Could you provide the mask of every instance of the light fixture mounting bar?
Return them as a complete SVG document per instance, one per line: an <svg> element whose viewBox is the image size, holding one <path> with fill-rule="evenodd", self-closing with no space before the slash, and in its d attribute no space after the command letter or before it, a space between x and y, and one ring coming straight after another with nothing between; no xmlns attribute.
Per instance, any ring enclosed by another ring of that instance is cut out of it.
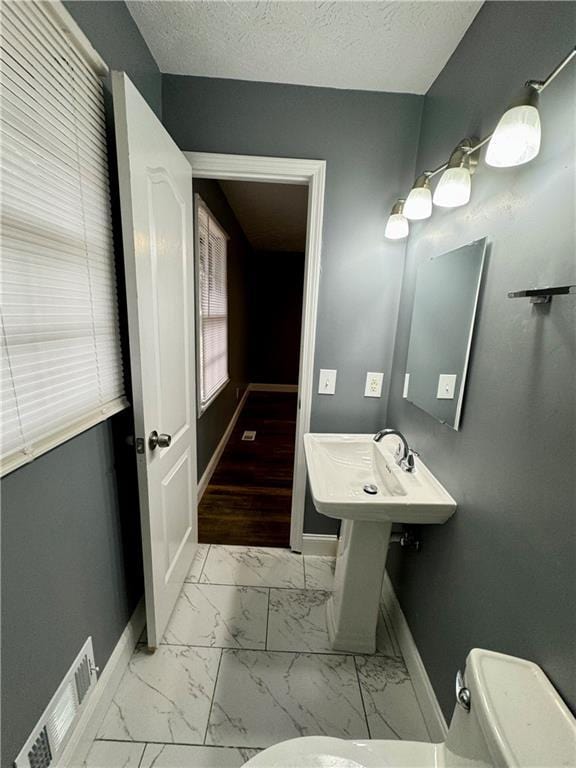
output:
<svg viewBox="0 0 576 768"><path fill-rule="evenodd" d="M576 45L543 81L530 80L526 83L541 92L551 84L551 83L560 73L576 55Z"/></svg>
<svg viewBox="0 0 576 768"><path fill-rule="evenodd" d="M482 148L486 144L488 143L492 136L492 134L490 134L485 137L470 147L461 149L465 154L470 155ZM429 179L435 176L448 168L448 161L432 171L425 171L423 175L427 175Z"/></svg>
<svg viewBox="0 0 576 768"><path fill-rule="evenodd" d="M491 133L479 141L473 146L467 150L467 154L472 154L480 149L489 142L493 134Z"/></svg>
<svg viewBox="0 0 576 768"><path fill-rule="evenodd" d="M433 178L435 176L448 168L448 162L445 162L445 163L433 170L428 172L426 172L429 178Z"/></svg>

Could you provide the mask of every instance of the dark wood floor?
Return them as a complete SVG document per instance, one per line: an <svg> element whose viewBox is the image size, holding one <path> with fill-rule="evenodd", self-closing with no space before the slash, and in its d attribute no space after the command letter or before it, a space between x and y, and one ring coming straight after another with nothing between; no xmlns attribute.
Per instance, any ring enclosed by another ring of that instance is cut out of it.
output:
<svg viewBox="0 0 576 768"><path fill-rule="evenodd" d="M289 540L297 403L297 393L250 392L248 398L224 452L199 505L199 541L204 543L283 547L289 546ZM244 430L256 430L255 442L241 441Z"/></svg>

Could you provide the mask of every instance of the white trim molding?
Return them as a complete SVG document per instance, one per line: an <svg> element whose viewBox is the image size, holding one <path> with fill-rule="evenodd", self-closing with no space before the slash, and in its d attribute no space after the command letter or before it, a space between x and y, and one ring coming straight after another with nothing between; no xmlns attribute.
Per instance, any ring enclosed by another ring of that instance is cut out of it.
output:
<svg viewBox="0 0 576 768"><path fill-rule="evenodd" d="M238 419L247 399L250 389L250 384L245 391L236 408L229 423L218 444L203 474L198 483L197 495L199 504L230 438Z"/></svg>
<svg viewBox="0 0 576 768"><path fill-rule="evenodd" d="M338 542L338 536L335 534L311 534L303 533L302 555L315 555L336 557Z"/></svg>
<svg viewBox="0 0 576 768"><path fill-rule="evenodd" d="M83 765L87 754L90 749L113 699L114 695L122 677L127 668L135 648L145 626L145 619L144 600L142 599L137 606L118 641L103 670L64 750L55 768L72 768Z"/></svg>
<svg viewBox="0 0 576 768"><path fill-rule="evenodd" d="M188 152L184 152L192 167L193 177L221 180L238 180L306 185L308 189L307 235L305 258L305 272L300 357L298 413L297 417L294 474L292 499L290 545L294 551L302 551L305 496L307 475L303 437L310 428L314 370L314 359L321 260L326 164L324 160L315 160Z"/></svg>
<svg viewBox="0 0 576 768"><path fill-rule="evenodd" d="M325 175L325 161L314 160L228 154L208 153L185 151L184 155L190 161L193 168L193 177L198 178L208 178L220 180L237 180L309 185L313 178L319 175Z"/></svg>
<svg viewBox="0 0 576 768"><path fill-rule="evenodd" d="M448 729L447 724L421 657L404 614L402 610L387 572L384 577L382 592L382 602L390 620L413 685L430 737L433 742L441 742L445 741Z"/></svg>
<svg viewBox="0 0 576 768"><path fill-rule="evenodd" d="M250 391L261 392L280 392L293 393L298 392L298 384L277 384L255 383L251 383L248 388Z"/></svg>
<svg viewBox="0 0 576 768"><path fill-rule="evenodd" d="M88 62L94 69L99 76L104 77L109 73L108 65L92 45L87 37L60 0L51 0L48 2L41 2L41 6L59 28L63 35L67 37L72 43L76 49Z"/></svg>
<svg viewBox="0 0 576 768"><path fill-rule="evenodd" d="M0 461L0 476L4 476L33 461L42 455L72 439L102 422L106 421L119 412L130 407L130 402L123 396L109 403L104 408L100 407L73 423L59 430L36 442L33 447L28 448L28 453L15 452Z"/></svg>

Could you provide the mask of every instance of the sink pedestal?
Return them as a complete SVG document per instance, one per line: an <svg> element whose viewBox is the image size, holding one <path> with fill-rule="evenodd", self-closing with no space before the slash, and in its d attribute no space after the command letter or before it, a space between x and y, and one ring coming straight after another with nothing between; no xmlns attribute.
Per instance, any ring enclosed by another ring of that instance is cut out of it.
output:
<svg viewBox="0 0 576 768"><path fill-rule="evenodd" d="M380 599L392 523L343 519L338 546L333 593L327 604L327 622L330 641L335 650L371 654L376 651L376 636Z"/></svg>
<svg viewBox="0 0 576 768"><path fill-rule="evenodd" d="M311 492L317 512L343 521L338 548L334 592L327 604L327 624L332 647L336 650L370 654L375 652L380 597L392 524L442 524L454 514L457 504L417 456L411 473L398 465L391 441L375 441L372 435L317 434L308 433L303 437Z"/></svg>

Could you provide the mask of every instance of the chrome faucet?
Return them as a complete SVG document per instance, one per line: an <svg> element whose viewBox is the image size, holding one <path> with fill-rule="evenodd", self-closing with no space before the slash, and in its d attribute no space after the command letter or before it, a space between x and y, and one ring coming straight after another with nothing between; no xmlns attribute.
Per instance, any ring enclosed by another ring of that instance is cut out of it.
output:
<svg viewBox="0 0 576 768"><path fill-rule="evenodd" d="M407 440L401 432L395 429L387 428L379 431L374 435L373 440L379 442L383 438L390 435L396 436L400 439L401 443L396 459L401 469L407 472L415 472L415 465L414 456L417 455L409 446Z"/></svg>

